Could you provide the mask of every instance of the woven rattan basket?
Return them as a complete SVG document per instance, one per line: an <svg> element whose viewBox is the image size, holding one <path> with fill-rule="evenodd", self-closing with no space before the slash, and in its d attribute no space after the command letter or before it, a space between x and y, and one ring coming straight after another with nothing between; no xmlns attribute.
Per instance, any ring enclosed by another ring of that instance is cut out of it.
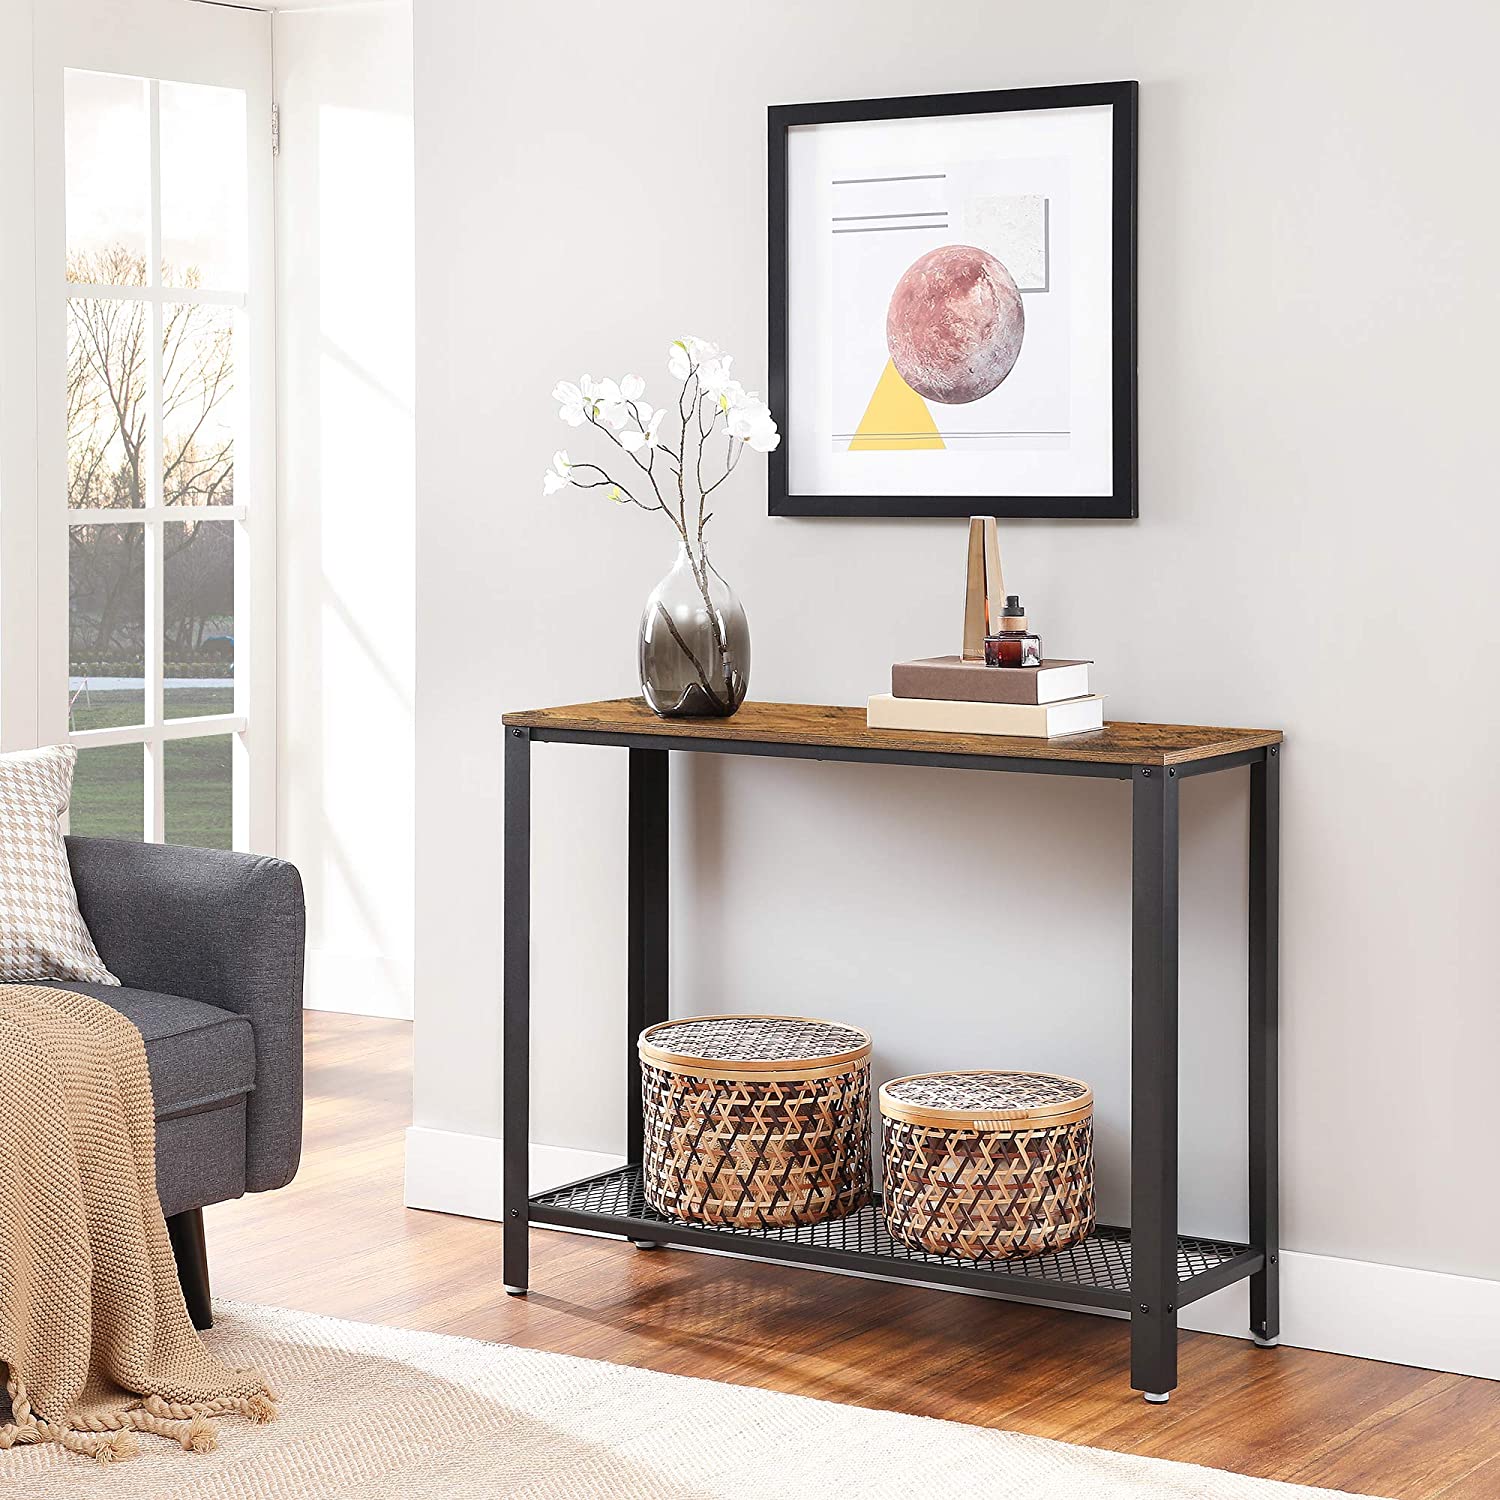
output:
<svg viewBox="0 0 1500 1500"><path fill-rule="evenodd" d="M893 1080L879 1090L884 1142L884 1212L889 1232L896 1240L938 1255L980 1259L1022 1257L1062 1250L1087 1237L1095 1223L1091 1088L1078 1080L1054 1075L1008 1072L954 1072L919 1075Z"/></svg>
<svg viewBox="0 0 1500 1500"><path fill-rule="evenodd" d="M742 1015L673 1020L648 1028L639 1039L645 1130L643 1174L646 1200L663 1214L688 1221L747 1228L770 1228L812 1224L859 1210L871 1197L869 1037L855 1028L807 1018Z"/></svg>

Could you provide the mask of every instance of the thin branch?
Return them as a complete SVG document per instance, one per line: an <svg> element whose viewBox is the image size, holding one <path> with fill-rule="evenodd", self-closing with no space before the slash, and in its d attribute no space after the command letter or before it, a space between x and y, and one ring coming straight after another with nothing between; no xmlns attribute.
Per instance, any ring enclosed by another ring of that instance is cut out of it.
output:
<svg viewBox="0 0 1500 1500"><path fill-rule="evenodd" d="M687 395L690 384L695 387L694 408L701 393L701 381L699 377L697 363L692 363L679 396L679 413L680 425L679 444L677 453L678 465L677 477L679 498L679 528L685 539L687 534L687 510L685 486L686 452L688 425L688 410Z"/></svg>
<svg viewBox="0 0 1500 1500"><path fill-rule="evenodd" d="M721 483L728 472L713 484L705 488L702 477L702 464L704 449L707 438L711 436L721 414L717 402L713 402L713 413L706 428L701 423L701 400L698 425L700 434L697 461L697 477L699 492L697 532L701 544L703 529L706 524L705 503L708 495Z"/></svg>
<svg viewBox="0 0 1500 1500"><path fill-rule="evenodd" d="M744 440L740 440L737 447L733 435L726 434L728 445L725 461L726 465L724 473L703 491L703 501L733 473L745 446ZM699 525L700 537L702 528L710 517L704 516Z"/></svg>
<svg viewBox="0 0 1500 1500"><path fill-rule="evenodd" d="M591 411L586 418L591 425L601 432L635 463L650 481L660 509L676 522L669 507L662 496L654 476L653 469L649 463L643 463L635 453L627 449L607 426L599 422ZM679 525L679 532L685 535L684 529ZM580 465L579 467L598 467L593 465ZM641 506L644 510L657 508ZM599 468L600 473L606 472Z"/></svg>
<svg viewBox="0 0 1500 1500"><path fill-rule="evenodd" d="M706 670L679 631L669 611L658 601L657 610L673 639L696 671L701 685L711 700L717 703L721 701L710 681Z"/></svg>
<svg viewBox="0 0 1500 1500"><path fill-rule="evenodd" d="M571 469L590 470L601 475L601 479L589 483L569 477L569 484L582 489L590 489L610 486L625 496L628 502L647 512L666 508L659 505L647 505L637 498L627 487L611 477L602 467L589 463L570 465Z"/></svg>

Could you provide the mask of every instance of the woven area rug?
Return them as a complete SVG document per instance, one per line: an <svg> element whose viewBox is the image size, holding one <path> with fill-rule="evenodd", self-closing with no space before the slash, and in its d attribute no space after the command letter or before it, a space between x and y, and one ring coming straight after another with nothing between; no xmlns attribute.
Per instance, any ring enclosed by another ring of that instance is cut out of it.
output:
<svg viewBox="0 0 1500 1500"><path fill-rule="evenodd" d="M266 1427L225 1417L215 1453L191 1455L164 1441L144 1441L139 1457L104 1469L53 1446L0 1453L0 1496L42 1500L389 1500L393 1497L520 1497L525 1500L827 1500L834 1495L885 1500L1307 1500L1334 1493L972 1427L498 1345L221 1302L209 1346L232 1365L258 1365L281 1390L281 1418Z"/></svg>

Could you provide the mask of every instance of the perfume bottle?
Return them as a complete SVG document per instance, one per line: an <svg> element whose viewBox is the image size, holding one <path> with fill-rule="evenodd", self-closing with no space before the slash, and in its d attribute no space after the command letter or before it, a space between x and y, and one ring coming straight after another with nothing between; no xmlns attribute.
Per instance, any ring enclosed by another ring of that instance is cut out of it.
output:
<svg viewBox="0 0 1500 1500"><path fill-rule="evenodd" d="M1027 617L1018 595L1006 595L1000 622L1000 631L985 637L985 662L990 667L1038 667L1042 660L1041 639L1028 631Z"/></svg>

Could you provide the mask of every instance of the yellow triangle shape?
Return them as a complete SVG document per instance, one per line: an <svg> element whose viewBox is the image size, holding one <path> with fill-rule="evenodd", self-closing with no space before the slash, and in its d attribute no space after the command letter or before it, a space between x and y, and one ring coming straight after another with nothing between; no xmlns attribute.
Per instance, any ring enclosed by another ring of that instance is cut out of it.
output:
<svg viewBox="0 0 1500 1500"><path fill-rule="evenodd" d="M848 451L883 451L909 449L944 449L945 445L925 401L905 381L892 362L888 360Z"/></svg>

